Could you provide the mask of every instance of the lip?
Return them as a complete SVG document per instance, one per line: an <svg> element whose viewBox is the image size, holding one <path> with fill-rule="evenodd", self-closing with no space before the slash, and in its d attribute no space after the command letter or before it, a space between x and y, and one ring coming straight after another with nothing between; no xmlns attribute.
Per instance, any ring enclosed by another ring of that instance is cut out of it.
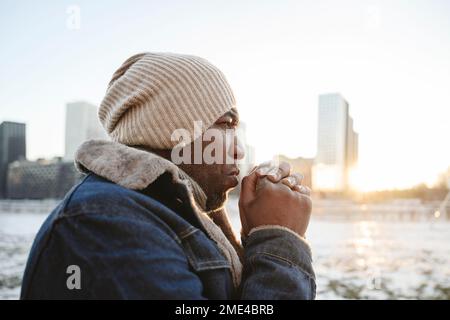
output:
<svg viewBox="0 0 450 320"><path fill-rule="evenodd" d="M239 168L235 168L233 169L225 175L230 176L238 176L240 172Z"/></svg>
<svg viewBox="0 0 450 320"><path fill-rule="evenodd" d="M227 181L226 184L227 184L229 188L233 188L237 186L239 183L238 175L236 174L228 174L226 180Z"/></svg>

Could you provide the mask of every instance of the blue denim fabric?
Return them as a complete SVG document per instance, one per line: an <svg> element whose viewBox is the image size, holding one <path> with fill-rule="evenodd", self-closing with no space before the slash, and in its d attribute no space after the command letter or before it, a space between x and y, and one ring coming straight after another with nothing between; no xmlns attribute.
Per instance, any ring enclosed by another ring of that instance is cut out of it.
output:
<svg viewBox="0 0 450 320"><path fill-rule="evenodd" d="M315 295L314 273L311 264L311 257L308 246L295 236L283 230L261 230L253 233L246 241L243 279L240 289L235 290L232 281L229 263L212 240L199 228L190 223L180 215L146 194L124 188L90 173L83 181L71 190L45 221L35 239L28 260L22 284L21 299L312 299ZM81 273L81 288L69 290L66 283L69 276L66 269L71 265L79 266Z"/></svg>

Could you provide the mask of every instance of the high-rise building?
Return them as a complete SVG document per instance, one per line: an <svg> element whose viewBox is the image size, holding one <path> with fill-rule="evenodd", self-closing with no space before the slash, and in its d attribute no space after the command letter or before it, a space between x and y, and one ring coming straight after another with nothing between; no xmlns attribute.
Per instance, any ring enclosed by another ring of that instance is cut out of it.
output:
<svg viewBox="0 0 450 320"><path fill-rule="evenodd" d="M75 152L82 143L90 139L107 139L107 136L98 119L97 112L97 107L86 102L78 101L79 102L68 103L66 107L65 146L65 151L64 160L69 161L73 160Z"/></svg>
<svg viewBox="0 0 450 320"><path fill-rule="evenodd" d="M16 160L25 159L26 155L26 126L24 123L8 122L9 121L0 123L0 197L6 196L6 190L7 176L8 164Z"/></svg>
<svg viewBox="0 0 450 320"><path fill-rule="evenodd" d="M290 158L283 155L279 155L277 159L281 162L287 162L290 164L291 168L291 172L301 173L303 175L303 179L301 183L302 185L307 186L311 188L312 184L311 178L311 174L314 161L314 159L310 158L304 158L300 157L296 158Z"/></svg>
<svg viewBox="0 0 450 320"><path fill-rule="evenodd" d="M318 133L317 154L313 170L313 188L319 190L340 191L345 190L350 186L348 181L349 171L357 162L358 154L358 134L354 131L353 124L353 120L349 114L349 103L338 93L324 94L319 96L318 119Z"/></svg>

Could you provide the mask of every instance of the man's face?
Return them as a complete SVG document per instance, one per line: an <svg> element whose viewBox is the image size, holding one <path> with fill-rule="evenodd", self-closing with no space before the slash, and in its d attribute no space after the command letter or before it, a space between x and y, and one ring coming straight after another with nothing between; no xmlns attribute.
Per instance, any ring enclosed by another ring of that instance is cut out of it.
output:
<svg viewBox="0 0 450 320"><path fill-rule="evenodd" d="M218 119L209 129L213 129L217 133L212 141L205 137L206 131L200 139L202 141L193 142L187 147L194 151L194 143L202 146L202 154L206 147L212 143L222 146L222 151L223 159L212 164L207 164L202 157L201 164L195 164L193 159L194 157L194 152L192 152L192 159L191 164L180 164L179 167L192 177L203 189L207 197L207 210L215 210L221 208L224 204L227 198L227 192L238 185L238 178L239 170L236 162L244 157L244 151L236 134L236 130L239 122L239 117L236 109L233 109ZM228 161L225 157L228 156Z"/></svg>

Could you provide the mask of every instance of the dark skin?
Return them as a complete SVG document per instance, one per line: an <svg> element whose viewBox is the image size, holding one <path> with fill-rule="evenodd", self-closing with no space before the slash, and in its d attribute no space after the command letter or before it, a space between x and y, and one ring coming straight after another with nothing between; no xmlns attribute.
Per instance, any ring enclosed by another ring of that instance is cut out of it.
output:
<svg viewBox="0 0 450 320"><path fill-rule="evenodd" d="M264 165L256 167L243 179L239 203L240 215L242 226L242 235L247 236L250 230L258 226L276 225L285 227L304 237L309 221L312 206L309 188L301 186L302 175L290 173L290 164L283 162L276 166ZM177 165L183 170L201 186L207 196L206 211L214 211L222 208L226 202L228 192L238 184L237 176L239 172L236 161L244 157L244 152L234 130L238 127L239 117L236 109L232 109L217 120L210 128L217 129L223 133L219 139L226 139L226 129L230 129L233 133L232 142L228 146L224 143L223 155L228 154L235 161L231 164L226 164L224 160L221 164L194 164L194 156L192 151L191 164L183 164ZM171 150L149 150L169 160L171 159ZM212 142L202 139L202 150ZM188 147L194 149L194 141Z"/></svg>
<svg viewBox="0 0 450 320"><path fill-rule="evenodd" d="M191 153L192 157L191 164L184 164L177 165L201 186L207 197L206 210L211 211L221 209L226 201L228 192L232 189L237 186L238 182L237 176L239 171L236 161L244 157L244 151L236 134L233 138L234 143L230 143L228 147L223 143L224 148L223 152L224 158L227 153L235 162L230 164L225 163L225 158L222 163L206 164L194 164L194 152ZM234 108L219 118L209 129L216 129L223 133L221 138L225 139L227 129L235 131L239 123L239 113ZM171 160L171 150L150 150L168 160ZM202 152L205 147L211 143L211 141L206 141L202 138ZM190 142L192 143L186 147L194 150L194 142Z"/></svg>

